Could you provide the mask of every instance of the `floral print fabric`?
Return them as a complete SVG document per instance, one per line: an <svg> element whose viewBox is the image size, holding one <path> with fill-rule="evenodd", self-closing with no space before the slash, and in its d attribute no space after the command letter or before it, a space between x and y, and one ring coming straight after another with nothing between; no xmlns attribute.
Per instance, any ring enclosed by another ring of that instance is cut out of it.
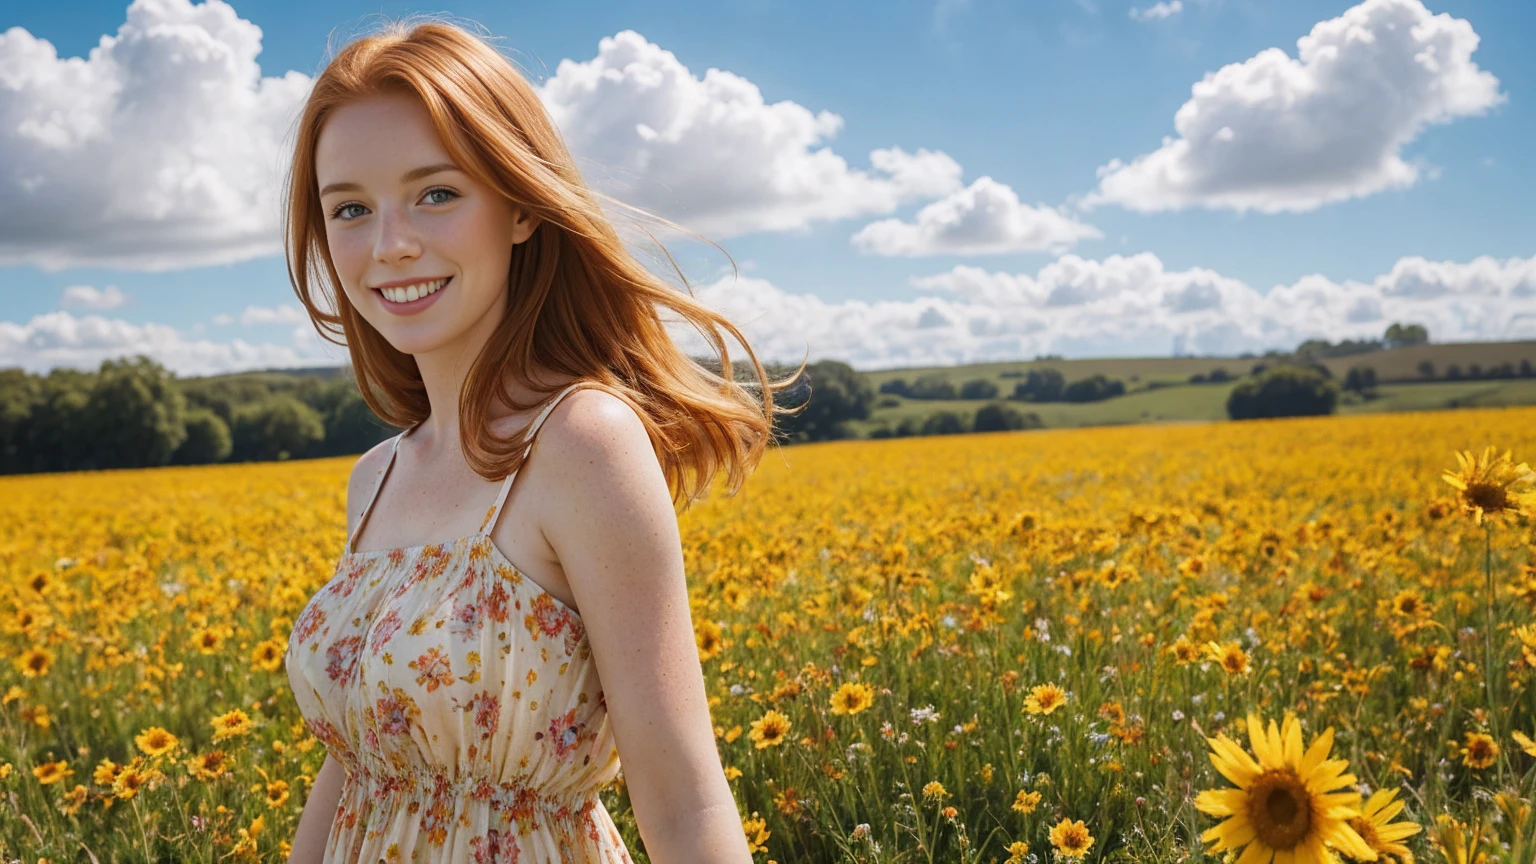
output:
<svg viewBox="0 0 1536 864"><path fill-rule="evenodd" d="M374 500L366 506L333 578L313 596L295 621L286 657L289 681L307 727L347 771L323 860L326 864L458 862L485 864L552 862L633 862L598 793L621 772L600 683L580 615L520 573L488 536L516 473L507 478L479 533L445 543L363 552L350 551ZM543 419L574 385L555 398L530 428L529 441ZM394 449L373 493L375 501L394 460Z"/></svg>

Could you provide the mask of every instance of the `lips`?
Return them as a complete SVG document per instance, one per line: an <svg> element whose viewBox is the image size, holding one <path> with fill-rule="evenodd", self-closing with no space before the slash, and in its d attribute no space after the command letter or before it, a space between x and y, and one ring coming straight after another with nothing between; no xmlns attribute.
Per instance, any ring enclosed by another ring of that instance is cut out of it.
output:
<svg viewBox="0 0 1536 864"><path fill-rule="evenodd" d="M422 300L430 300L445 291L449 285L453 283L453 277L447 277L438 288L438 291L434 291L430 294L403 303L397 303L389 298L382 287L376 287L373 289L385 303L389 303L392 306L409 306L414 303L421 303Z"/></svg>
<svg viewBox="0 0 1536 864"><path fill-rule="evenodd" d="M440 288L430 294L409 302L396 302L388 298L381 289L375 288L385 308L390 311L402 314L410 314L426 308L435 302L451 285L453 277L451 276L445 280Z"/></svg>

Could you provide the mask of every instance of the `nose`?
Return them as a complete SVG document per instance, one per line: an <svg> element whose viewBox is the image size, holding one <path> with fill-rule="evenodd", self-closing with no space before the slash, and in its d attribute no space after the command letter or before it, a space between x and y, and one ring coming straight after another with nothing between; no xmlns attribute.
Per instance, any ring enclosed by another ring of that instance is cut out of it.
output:
<svg viewBox="0 0 1536 864"><path fill-rule="evenodd" d="M419 257L421 250L420 242L407 211L386 207L375 221L378 232L375 242L375 258L381 263L392 263L414 257Z"/></svg>

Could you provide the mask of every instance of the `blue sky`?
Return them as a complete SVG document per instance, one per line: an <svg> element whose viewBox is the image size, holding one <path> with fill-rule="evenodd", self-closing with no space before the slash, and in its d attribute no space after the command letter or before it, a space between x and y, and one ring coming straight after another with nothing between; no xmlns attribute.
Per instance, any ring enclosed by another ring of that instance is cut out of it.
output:
<svg viewBox="0 0 1536 864"><path fill-rule="evenodd" d="M0 274L0 366L94 368L103 358L145 352L184 375L340 362L342 350L319 341L297 304L266 207L273 184L251 166L282 156L278 117L298 104L328 51L387 15L442 14L488 29L542 90L590 184L716 239L743 269L733 282L718 251L681 237L669 238L699 296L736 319L764 359L838 358L865 369L1020 358L1240 353L1320 338L1376 337L1393 320L1425 322L1435 342L1536 338L1536 160L1521 157L1536 139L1536 62L1524 44L1536 30L1536 4L1506 0L1369 0L1365 3L1249 0L950 0L857 4L741 2L685 4L462 2L447 8L401 3L158 0L135 2L8 4L0 14L0 166ZM658 145L615 123L616 106L677 138ZM584 90L562 64L616 76L608 89ZM728 110L729 120L676 113L676 105ZM202 75L206 105L187 100L185 79ZM238 58L254 56L261 81L240 75ZM659 93L637 89L645 71L664 80Z"/></svg>

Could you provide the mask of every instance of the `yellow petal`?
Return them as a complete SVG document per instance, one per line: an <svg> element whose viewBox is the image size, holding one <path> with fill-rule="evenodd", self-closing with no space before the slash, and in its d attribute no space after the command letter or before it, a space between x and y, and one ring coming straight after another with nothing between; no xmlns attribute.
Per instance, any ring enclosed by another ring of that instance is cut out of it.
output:
<svg viewBox="0 0 1536 864"><path fill-rule="evenodd" d="M1218 789L1201 791L1195 798L1195 806L1200 812L1213 816L1226 816L1245 811L1248 800L1248 793L1242 789Z"/></svg>
<svg viewBox="0 0 1536 864"><path fill-rule="evenodd" d="M1286 763L1294 766L1300 764L1303 754L1303 744L1301 727L1298 719L1292 715L1287 715L1283 730L1284 746L1282 755Z"/></svg>
<svg viewBox="0 0 1536 864"><path fill-rule="evenodd" d="M1329 727L1316 739L1306 753L1298 770L1300 775L1305 778L1327 759L1333 740L1333 728Z"/></svg>
<svg viewBox="0 0 1536 864"><path fill-rule="evenodd" d="M1268 864L1272 859L1273 849L1260 841L1255 841L1247 846L1234 864Z"/></svg>
<svg viewBox="0 0 1536 864"><path fill-rule="evenodd" d="M1215 739L1207 739L1213 748L1211 759L1217 770L1239 787L1248 787L1261 772L1261 767L1235 742L1223 735Z"/></svg>

